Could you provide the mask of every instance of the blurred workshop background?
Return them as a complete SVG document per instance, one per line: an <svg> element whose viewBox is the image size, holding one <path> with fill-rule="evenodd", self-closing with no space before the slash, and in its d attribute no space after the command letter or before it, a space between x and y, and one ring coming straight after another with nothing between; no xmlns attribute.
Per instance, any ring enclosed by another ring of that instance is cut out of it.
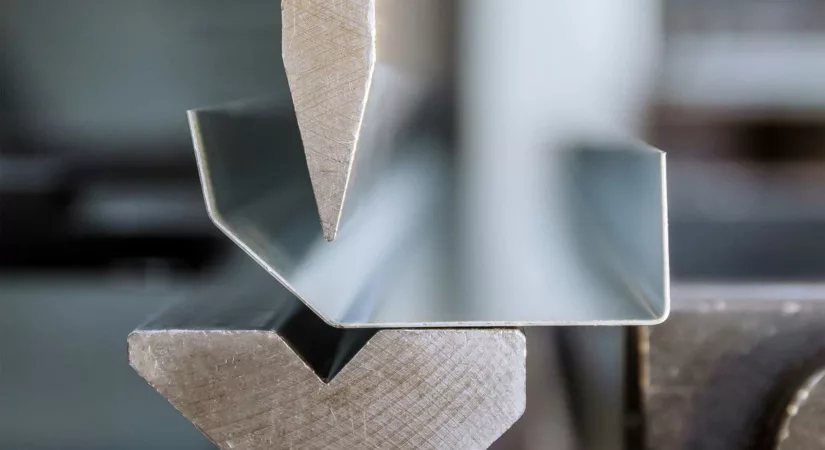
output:
<svg viewBox="0 0 825 450"><path fill-rule="evenodd" d="M133 372L127 363L125 338L130 331L172 301L208 290L245 264L245 258L210 224L203 206L185 110L261 95L290 101L280 53L280 9L279 0L141 0L0 0L0 449L209 449L213 445ZM673 284L707 282L740 283L790 281L812 286L825 275L825 3L821 0L748 1L744 0L636 0L621 7L655 20L647 39L655 39L655 58L637 127L644 140L668 152L671 262ZM627 431L638 430L639 412L628 412L627 362L627 329L531 330L527 415L494 447L503 449L574 448L636 448ZM582 362L568 356L585 350L599 356ZM598 0L580 3L598 9Z"/></svg>

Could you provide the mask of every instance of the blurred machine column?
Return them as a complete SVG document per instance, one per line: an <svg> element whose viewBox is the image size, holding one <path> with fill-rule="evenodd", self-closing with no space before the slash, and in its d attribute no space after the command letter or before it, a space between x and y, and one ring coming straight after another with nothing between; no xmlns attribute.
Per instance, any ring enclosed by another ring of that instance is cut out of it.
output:
<svg viewBox="0 0 825 450"><path fill-rule="evenodd" d="M544 289L554 271L560 271L566 261L547 260L547 253L535 251L543 246L561 246L567 243L542 241L547 223L538 207L562 174L548 154L591 139L599 141L606 137L634 135L639 131L655 67L659 40L659 2L654 0L565 2L556 0L513 1L493 0L467 0L462 4L459 75L463 178L460 182L466 222L463 227L466 261L477 262L470 269L471 285L479 288L475 295L523 295ZM622 449L624 329L577 328L562 331L571 390L570 404L577 413L580 447L586 449ZM565 403L554 394L562 368L551 345L542 358L532 351L528 366L528 403L524 418L502 441L525 449L562 448L573 443L571 435L552 443L535 439L556 420L564 420ZM557 342L555 331L542 332L544 336L528 333L529 338ZM548 414L548 401L558 402L554 413ZM531 348L540 348L541 344L530 341ZM480 259L477 255L497 256ZM526 280L518 285L509 281Z"/></svg>

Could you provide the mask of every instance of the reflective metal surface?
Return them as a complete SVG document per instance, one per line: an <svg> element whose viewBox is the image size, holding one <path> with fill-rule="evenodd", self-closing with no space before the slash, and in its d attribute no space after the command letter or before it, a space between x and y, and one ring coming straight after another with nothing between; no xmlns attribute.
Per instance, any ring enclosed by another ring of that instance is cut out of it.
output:
<svg viewBox="0 0 825 450"><path fill-rule="evenodd" d="M210 216L225 233L320 316L333 325L356 327L460 326L657 323L666 317L668 308L667 239L665 220L664 153L636 144L613 146L580 146L546 152L544 186L536 186L536 214L528 218L511 217L511 222L530 221L535 234L510 234L518 227L497 229L484 222L469 221L455 188L467 162L454 154L453 145L439 119L448 108L439 102L408 122L407 129L382 154L387 158L385 168L369 174L373 181L360 187L363 193L352 213L344 217L337 239L328 243L319 227L315 203L296 121L288 106L256 103L193 111L190 116L204 191ZM512 283L519 295L481 289L486 281L478 278L478 269L500 255L473 239L478 230L501 245L518 239L522 252L518 259L493 262L509 266L507 283Z"/></svg>
<svg viewBox="0 0 825 450"><path fill-rule="evenodd" d="M309 0L284 0L282 4L283 42L283 58L304 147L310 177L324 234L329 241L336 237L342 216L350 211L358 200L357 188L383 160L381 153L401 126L405 118L448 79L450 39L453 0L355 0L344 2L320 2Z"/></svg>
<svg viewBox="0 0 825 450"><path fill-rule="evenodd" d="M262 270L251 274L242 271L233 279L240 284L209 290L180 302L130 334L128 339L129 361L134 369L217 446L222 449L450 449L485 449L520 418L525 408L526 339L519 329L394 329L386 330L333 328L325 324ZM271 293L260 290L269 284Z"/></svg>

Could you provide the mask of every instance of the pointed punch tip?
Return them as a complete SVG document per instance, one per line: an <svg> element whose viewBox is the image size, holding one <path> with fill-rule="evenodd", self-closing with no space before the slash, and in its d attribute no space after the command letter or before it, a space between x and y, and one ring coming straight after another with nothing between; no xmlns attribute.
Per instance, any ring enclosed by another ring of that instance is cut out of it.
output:
<svg viewBox="0 0 825 450"><path fill-rule="evenodd" d="M375 54L375 24L372 18L376 0L354 0L346 2L332 2L321 7L320 3L297 0L282 0L282 53L286 74L301 135L323 234L328 242L336 237L357 139L360 132L373 73Z"/></svg>
<svg viewBox="0 0 825 450"><path fill-rule="evenodd" d="M327 242L331 242L336 238L337 234L337 223L335 224L326 223L322 221L321 225L324 237Z"/></svg>
<svg viewBox="0 0 825 450"><path fill-rule="evenodd" d="M307 156L310 179L312 186L314 199L317 209L321 231L326 241L331 242L336 238L341 220L347 186L350 173L348 165L339 166L335 165L323 168L313 163L316 159L311 152L306 152Z"/></svg>

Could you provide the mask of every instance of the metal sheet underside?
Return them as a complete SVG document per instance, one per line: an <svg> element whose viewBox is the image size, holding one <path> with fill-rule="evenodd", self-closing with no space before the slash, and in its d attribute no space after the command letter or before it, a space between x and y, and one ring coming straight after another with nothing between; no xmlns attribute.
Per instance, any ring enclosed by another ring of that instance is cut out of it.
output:
<svg viewBox="0 0 825 450"><path fill-rule="evenodd" d="M514 230L496 230L485 234L506 243L516 237L536 243L521 259L508 262L530 276L529 294L514 298L505 292L486 292L472 275L485 258L464 250L478 246L463 230L469 225L455 187L463 169L450 140L431 122L445 110L426 111L408 132L399 134L386 151L380 151L381 164L365 164L360 179L371 179L352 190L337 238L329 243L322 233L297 123L289 105L243 103L189 112L208 212L218 227L329 324L348 327L487 326L581 324L648 324L662 322L668 313L668 280L664 153L641 145L571 147L570 151L547 151L546 185L536 187L542 194L530 228L536 235L514 235ZM513 278L514 286L525 281Z"/></svg>

